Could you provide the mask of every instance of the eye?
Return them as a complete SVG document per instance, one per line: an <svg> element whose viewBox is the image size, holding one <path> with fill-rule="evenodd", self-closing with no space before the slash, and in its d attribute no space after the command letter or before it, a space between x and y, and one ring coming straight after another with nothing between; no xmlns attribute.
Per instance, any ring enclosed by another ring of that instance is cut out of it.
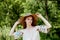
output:
<svg viewBox="0 0 60 40"><path fill-rule="evenodd" d="M29 17L28 20L30 20Z"/></svg>

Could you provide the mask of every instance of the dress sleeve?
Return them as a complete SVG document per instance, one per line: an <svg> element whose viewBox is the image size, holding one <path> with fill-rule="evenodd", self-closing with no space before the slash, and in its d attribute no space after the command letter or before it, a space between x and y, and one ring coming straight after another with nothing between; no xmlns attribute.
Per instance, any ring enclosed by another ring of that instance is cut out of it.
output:
<svg viewBox="0 0 60 40"><path fill-rule="evenodd" d="M39 29L39 31L44 33L48 33L48 29L46 25L39 25L38 24L37 29Z"/></svg>
<svg viewBox="0 0 60 40"><path fill-rule="evenodd" d="M23 33L19 30L13 33L14 39L17 39L22 36Z"/></svg>

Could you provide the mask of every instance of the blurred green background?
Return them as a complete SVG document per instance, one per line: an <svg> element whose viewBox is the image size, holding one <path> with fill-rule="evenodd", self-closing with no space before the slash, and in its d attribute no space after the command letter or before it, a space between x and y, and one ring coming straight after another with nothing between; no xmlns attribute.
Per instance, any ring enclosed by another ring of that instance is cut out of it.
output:
<svg viewBox="0 0 60 40"><path fill-rule="evenodd" d="M47 0L0 0L0 40L14 40L14 38L9 36L9 33L12 27L15 22L16 21L17 21L19 17L24 16L24 14L28 13L29 12L34 13L39 12L40 13L51 23L52 27L50 30L50 32L46 34L44 33L40 33L41 35L41 40L60 40L60 6L59 2L60 2L59 0L49 0L51 1ZM21 24L20 26L19 24L15 30L16 31L22 28ZM38 25L42 24L44 23L40 20L38 20ZM22 40L22 38L17 39L20 40Z"/></svg>

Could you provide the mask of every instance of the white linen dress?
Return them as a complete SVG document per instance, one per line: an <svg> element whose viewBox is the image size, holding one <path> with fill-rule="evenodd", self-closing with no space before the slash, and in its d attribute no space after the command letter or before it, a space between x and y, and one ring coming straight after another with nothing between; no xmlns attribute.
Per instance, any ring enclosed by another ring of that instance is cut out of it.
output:
<svg viewBox="0 0 60 40"><path fill-rule="evenodd" d="M48 31L47 32L47 27L44 25L39 25L32 28L28 29L23 29L16 32L14 32L14 39L18 39L21 35L23 38L23 40L40 40L40 36L39 32L42 32L47 33ZM38 30L39 30L39 31L38 32Z"/></svg>

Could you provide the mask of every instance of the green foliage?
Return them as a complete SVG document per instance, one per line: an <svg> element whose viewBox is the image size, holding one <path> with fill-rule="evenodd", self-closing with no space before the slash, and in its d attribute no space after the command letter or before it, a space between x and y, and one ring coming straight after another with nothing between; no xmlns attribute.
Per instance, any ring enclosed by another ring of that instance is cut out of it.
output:
<svg viewBox="0 0 60 40"><path fill-rule="evenodd" d="M45 8L45 1L39 0L0 0L0 40L14 40L14 38L9 36L9 31L10 33L11 28L16 20L22 15L23 17L24 15L25 14L29 12L34 13L39 12L40 13L45 17L46 17ZM52 27L50 30L51 30L48 34L40 33L41 35L41 40L59 40L60 38L58 33L60 32L59 28L60 30L60 9L59 11L57 1L49 1L47 0L48 3L47 4L48 8L47 6L48 10L48 12L49 12L47 16L48 16L49 22L51 23ZM16 30L20 29L23 27L20 25L19 24L17 29L16 27ZM38 26L40 24L43 24L40 19L38 22ZM22 40L22 38L17 39L20 40L18 39Z"/></svg>

